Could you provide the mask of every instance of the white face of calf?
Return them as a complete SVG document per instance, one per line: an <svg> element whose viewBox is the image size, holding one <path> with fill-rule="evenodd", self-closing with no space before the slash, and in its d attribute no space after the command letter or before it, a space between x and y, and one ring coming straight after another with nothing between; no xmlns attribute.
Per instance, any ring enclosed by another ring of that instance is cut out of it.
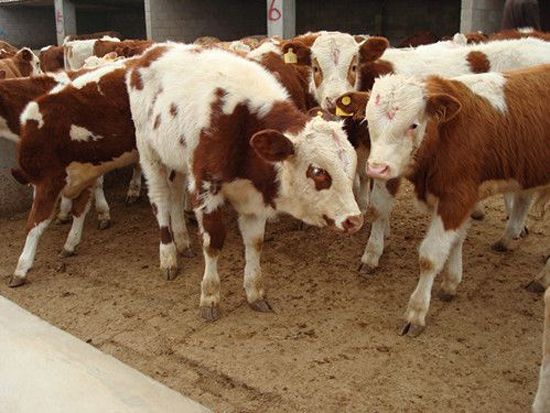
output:
<svg viewBox="0 0 550 413"><path fill-rule="evenodd" d="M310 84L310 90L323 109L328 110L332 109L337 98L341 95L355 89L359 46L354 37L348 34L335 32L323 34L316 39L311 48L311 56L312 76Z"/></svg>
<svg viewBox="0 0 550 413"><path fill-rule="evenodd" d="M310 66L312 71L309 86L309 90L323 109L330 110L334 108L334 103L339 96L355 89L357 76L359 44L351 34L336 32L322 32L315 40L310 48L298 40L286 42L282 47L285 54L291 48L296 55L296 63Z"/></svg>
<svg viewBox="0 0 550 413"><path fill-rule="evenodd" d="M303 130L296 135L284 134L271 130L261 131L252 138L251 143L261 157L271 162L276 161L277 174L280 184L280 191L275 201L277 209L290 214L311 225L322 226L333 226L340 230L352 233L358 231L362 225L363 220L353 193L353 180L357 163L355 151L349 142L340 122L330 122L316 116L308 122Z"/></svg>
<svg viewBox="0 0 550 413"><path fill-rule="evenodd" d="M460 103L450 96L445 94L436 94L428 95L424 84L417 79L396 75L389 75L377 79L372 90L366 109L366 114L371 142L371 151L368 159L367 174L373 178L384 179L391 179L410 173L414 164L414 155L425 137L427 124L431 117L436 117L439 122L445 122L453 118L460 109Z"/></svg>
<svg viewBox="0 0 550 413"><path fill-rule="evenodd" d="M44 72L41 70L39 58L33 53L31 49L27 48L22 48L17 54L17 55L21 56L22 59L28 61L31 66L31 72L30 76L34 76L43 74Z"/></svg>

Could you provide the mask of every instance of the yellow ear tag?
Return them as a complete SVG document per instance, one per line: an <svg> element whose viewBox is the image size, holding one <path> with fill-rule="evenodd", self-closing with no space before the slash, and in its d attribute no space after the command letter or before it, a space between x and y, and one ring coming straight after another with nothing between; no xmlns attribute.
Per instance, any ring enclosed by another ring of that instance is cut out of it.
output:
<svg viewBox="0 0 550 413"><path fill-rule="evenodd" d="M346 112L343 110L338 106L337 105L335 112L336 116L343 117L349 117L353 116L353 113L350 113Z"/></svg>
<svg viewBox="0 0 550 413"><path fill-rule="evenodd" d="M316 116L319 117L323 117L323 112L319 111L318 110Z"/></svg>
<svg viewBox="0 0 550 413"><path fill-rule="evenodd" d="M347 106L351 104L351 98L349 96L345 96L341 99L341 103L345 106Z"/></svg>
<svg viewBox="0 0 550 413"><path fill-rule="evenodd" d="M287 52L284 55L284 63L287 64L298 64L297 55L294 53L293 48L289 48Z"/></svg>

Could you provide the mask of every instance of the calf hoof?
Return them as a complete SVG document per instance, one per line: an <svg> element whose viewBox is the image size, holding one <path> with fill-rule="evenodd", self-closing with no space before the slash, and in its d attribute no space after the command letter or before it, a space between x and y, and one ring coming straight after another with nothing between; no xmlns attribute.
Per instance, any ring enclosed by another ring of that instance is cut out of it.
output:
<svg viewBox="0 0 550 413"><path fill-rule="evenodd" d="M210 322L218 320L220 315L219 308L218 304L213 304L209 306L201 306L200 309L200 316L205 320Z"/></svg>
<svg viewBox="0 0 550 413"><path fill-rule="evenodd" d="M403 326L400 332L401 337L402 336L417 337L424 331L425 327L420 325L414 324L410 322L406 322Z"/></svg>
<svg viewBox="0 0 550 413"><path fill-rule="evenodd" d="M111 222L110 219L105 219L103 220L99 220L98 223L98 229L103 230L107 229L111 226Z"/></svg>
<svg viewBox="0 0 550 413"><path fill-rule="evenodd" d="M75 250L71 251L66 249L64 249L59 253L59 257L61 258L65 258L70 257L76 255L76 251Z"/></svg>
<svg viewBox="0 0 550 413"><path fill-rule="evenodd" d="M12 276L9 281L8 286L11 288L13 288L21 286L26 283L26 277L16 276L18 275L12 275Z"/></svg>
<svg viewBox="0 0 550 413"><path fill-rule="evenodd" d="M442 290L441 289L438 293L438 297L441 301L446 302L450 302L454 299L456 295Z"/></svg>
<svg viewBox="0 0 550 413"><path fill-rule="evenodd" d="M485 216L484 211L480 210L474 210L470 215L472 219L479 221L483 220Z"/></svg>
<svg viewBox="0 0 550 413"><path fill-rule="evenodd" d="M273 310L271 306L268 301L264 298L263 298L250 303L249 302L250 307L255 311L262 312L272 312Z"/></svg>
<svg viewBox="0 0 550 413"><path fill-rule="evenodd" d="M533 280L524 288L528 291L534 293L541 294L539 293L544 293L546 289L544 285L538 280Z"/></svg>
<svg viewBox="0 0 550 413"><path fill-rule="evenodd" d="M507 246L504 242L499 240L491 245L491 249L497 252L506 252L508 251L508 247Z"/></svg>
<svg viewBox="0 0 550 413"><path fill-rule="evenodd" d="M192 258L196 257L196 253L190 248L191 247L187 248L180 253L181 256L185 258Z"/></svg>
<svg viewBox="0 0 550 413"><path fill-rule="evenodd" d="M59 225L64 225L70 223L71 219L69 216L67 217L57 217L55 221L56 224Z"/></svg>
<svg viewBox="0 0 550 413"><path fill-rule="evenodd" d="M138 202L140 197L139 195L127 195L125 202L127 206L133 205L134 204Z"/></svg>
<svg viewBox="0 0 550 413"><path fill-rule="evenodd" d="M529 230L527 226L524 226L524 227L519 236L519 238L524 238L528 236L529 234Z"/></svg>
<svg viewBox="0 0 550 413"><path fill-rule="evenodd" d="M377 268L377 267L365 263L361 263L358 269L359 275L364 278L369 279L375 272Z"/></svg>
<svg viewBox="0 0 550 413"><path fill-rule="evenodd" d="M178 272L178 268L176 267L171 267L163 269L162 270L163 274L166 280L169 281L174 280L177 276Z"/></svg>

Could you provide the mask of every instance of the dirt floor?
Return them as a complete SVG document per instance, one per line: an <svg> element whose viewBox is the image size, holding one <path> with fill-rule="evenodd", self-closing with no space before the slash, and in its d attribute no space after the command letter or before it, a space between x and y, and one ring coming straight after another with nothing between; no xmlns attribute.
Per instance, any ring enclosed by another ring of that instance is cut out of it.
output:
<svg viewBox="0 0 550 413"><path fill-rule="evenodd" d="M147 201L126 208L123 188L108 191L115 226L100 232L91 212L78 256L64 259L57 258L69 227L52 225L43 237L29 284L12 291L5 284L14 268L24 240L24 214L1 220L0 271L7 278L0 284L0 293L46 320L218 412L527 412L534 396L540 358L543 306L542 297L523 288L543 266L543 256L549 252L550 224L530 219L530 235L507 254L493 252L489 245L498 238L504 226L501 197L487 202L487 219L473 223L464 247L464 279L456 299L448 304L433 298L426 331L415 340L397 335L408 299L417 282L417 249L428 220L412 206L410 188L406 187L393 214L391 243L375 277L366 281L355 272L367 238L368 227L357 236L346 236L313 227L301 232L289 217L270 225L262 259L273 314L256 313L247 306L242 287L243 249L233 216L220 266L222 281L222 318L215 323L205 323L197 316L203 261L201 253L186 262L177 280L165 282L158 269L158 231Z"/></svg>

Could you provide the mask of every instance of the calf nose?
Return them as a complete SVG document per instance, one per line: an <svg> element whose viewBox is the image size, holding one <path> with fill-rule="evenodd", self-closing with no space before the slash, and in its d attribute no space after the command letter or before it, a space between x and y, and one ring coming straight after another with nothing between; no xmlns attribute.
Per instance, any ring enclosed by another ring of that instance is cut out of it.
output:
<svg viewBox="0 0 550 413"><path fill-rule="evenodd" d="M370 177L374 178L387 179L389 176L390 169L388 164L369 163L367 165L367 175Z"/></svg>
<svg viewBox="0 0 550 413"><path fill-rule="evenodd" d="M350 216L344 221L342 225L344 229L347 233L352 233L350 234L357 232L362 227L363 223L363 215L357 215L353 216Z"/></svg>

